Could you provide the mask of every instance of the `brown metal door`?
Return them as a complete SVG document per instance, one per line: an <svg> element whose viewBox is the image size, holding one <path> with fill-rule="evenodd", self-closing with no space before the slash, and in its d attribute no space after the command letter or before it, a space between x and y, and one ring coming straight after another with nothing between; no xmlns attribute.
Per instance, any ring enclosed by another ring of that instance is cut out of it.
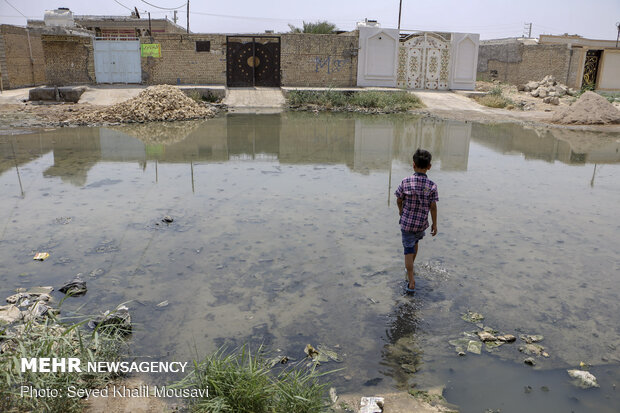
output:
<svg viewBox="0 0 620 413"><path fill-rule="evenodd" d="M264 86L271 87L280 87L280 37L257 37L227 36L227 86L232 87Z"/></svg>

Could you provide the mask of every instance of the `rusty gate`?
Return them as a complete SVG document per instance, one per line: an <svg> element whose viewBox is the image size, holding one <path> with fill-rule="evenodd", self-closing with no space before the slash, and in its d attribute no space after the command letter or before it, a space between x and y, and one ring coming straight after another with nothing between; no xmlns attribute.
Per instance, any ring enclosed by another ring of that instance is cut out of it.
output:
<svg viewBox="0 0 620 413"><path fill-rule="evenodd" d="M281 44L279 36L257 36L231 35L226 38L227 82L227 87L242 87L255 86L280 87L280 48Z"/></svg>

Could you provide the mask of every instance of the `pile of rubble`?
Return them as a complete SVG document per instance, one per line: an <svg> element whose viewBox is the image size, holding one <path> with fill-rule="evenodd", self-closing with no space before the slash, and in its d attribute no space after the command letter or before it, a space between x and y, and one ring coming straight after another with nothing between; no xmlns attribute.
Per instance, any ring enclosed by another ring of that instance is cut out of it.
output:
<svg viewBox="0 0 620 413"><path fill-rule="evenodd" d="M574 89L566 87L567 86L557 82L553 75L549 75L544 77L541 81L531 81L524 85L519 85L518 90L530 93L531 96L535 97L542 98L544 103L559 105L559 98L567 95L574 96L579 92Z"/></svg>
<svg viewBox="0 0 620 413"><path fill-rule="evenodd" d="M124 102L101 109L87 112L70 113L64 123L69 123L83 125L128 123L140 123L154 121L176 121L209 118L215 116L216 110L205 105L199 103L187 96L176 87L169 85L157 85L148 87L137 96Z"/></svg>
<svg viewBox="0 0 620 413"><path fill-rule="evenodd" d="M594 92L587 91L575 102L571 106L559 109L552 117L551 121L560 124L571 124L594 125L599 124L603 125L608 124L620 124L620 110L616 109L609 101L602 96Z"/></svg>

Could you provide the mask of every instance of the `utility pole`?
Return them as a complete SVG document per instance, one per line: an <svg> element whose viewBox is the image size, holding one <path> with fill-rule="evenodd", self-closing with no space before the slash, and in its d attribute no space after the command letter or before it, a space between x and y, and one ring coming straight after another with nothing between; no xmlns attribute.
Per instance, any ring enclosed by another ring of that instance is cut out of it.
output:
<svg viewBox="0 0 620 413"><path fill-rule="evenodd" d="M617 39L616 44L616 49L618 46L618 41L620 38L620 22L617 22L616 24L618 31Z"/></svg>
<svg viewBox="0 0 620 413"><path fill-rule="evenodd" d="M187 0L187 5L186 3L187 9L187 32L189 35L190 30L189 30L190 14L189 10L190 4L189 0Z"/></svg>
<svg viewBox="0 0 620 413"><path fill-rule="evenodd" d="M527 38L531 38L532 27L532 23L531 22L529 23L524 23L524 37L526 31L528 33Z"/></svg>
<svg viewBox="0 0 620 413"><path fill-rule="evenodd" d="M174 10L173 18L173 22L176 24L178 19L177 14L177 10Z"/></svg>
<svg viewBox="0 0 620 413"><path fill-rule="evenodd" d="M402 0L400 0L399 5L398 25L398 29L400 33L401 22L401 18L402 4Z"/></svg>

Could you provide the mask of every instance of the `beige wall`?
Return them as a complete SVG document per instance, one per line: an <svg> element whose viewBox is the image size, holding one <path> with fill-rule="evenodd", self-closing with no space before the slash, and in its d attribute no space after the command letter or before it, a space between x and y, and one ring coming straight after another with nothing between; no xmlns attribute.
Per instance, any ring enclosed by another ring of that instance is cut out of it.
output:
<svg viewBox="0 0 620 413"><path fill-rule="evenodd" d="M141 61L143 82L150 84L176 84L178 79L181 84L203 84L226 85L226 36L219 34L158 34L153 37L141 37L141 43L161 43L161 58L143 57ZM196 40L211 42L210 52L196 52Z"/></svg>
<svg viewBox="0 0 620 413"><path fill-rule="evenodd" d="M537 81L542 79L548 75L553 75L559 83L567 83L570 51L566 45L520 45L517 53L521 56L516 56L516 61L509 62L499 59L489 58L487 65L488 70L483 72L478 71L478 79L485 80L497 79L503 82L514 84L524 84L530 81ZM497 71L497 77L491 77L492 71Z"/></svg>
<svg viewBox="0 0 620 413"><path fill-rule="evenodd" d="M45 59L45 74L48 84L54 85L90 84L95 82L94 56L92 38L84 36L56 35L42 35L43 50Z"/></svg>
<svg viewBox="0 0 620 413"><path fill-rule="evenodd" d="M352 35L316 34L302 34L290 33L281 35L281 72L282 86L348 87L357 85L357 54L358 40L357 31Z"/></svg>
<svg viewBox="0 0 620 413"><path fill-rule="evenodd" d="M620 50L605 50L603 53L602 60L599 67L599 71L597 83L598 90L620 90Z"/></svg>
<svg viewBox="0 0 620 413"><path fill-rule="evenodd" d="M29 35L25 28L8 25L0 25L0 69L2 73L3 88L7 89L38 85L45 83L45 72L44 57L41 39L41 35L31 30ZM32 61L29 53L32 52ZM30 44L28 41L28 34L30 38Z"/></svg>

